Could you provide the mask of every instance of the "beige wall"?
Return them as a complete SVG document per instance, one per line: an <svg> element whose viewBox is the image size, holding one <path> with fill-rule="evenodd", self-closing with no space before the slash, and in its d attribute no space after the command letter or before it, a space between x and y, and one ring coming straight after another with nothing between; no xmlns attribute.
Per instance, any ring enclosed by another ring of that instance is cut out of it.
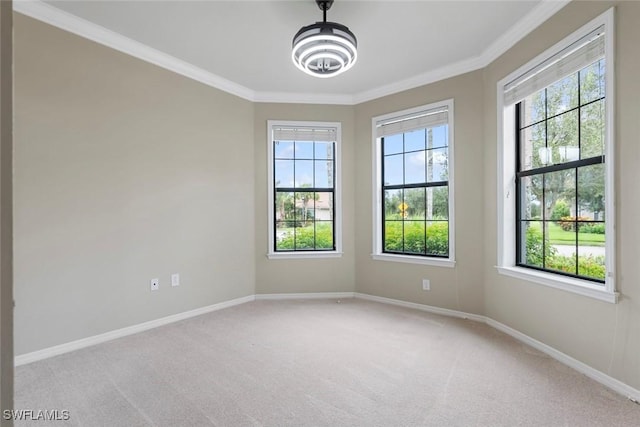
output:
<svg viewBox="0 0 640 427"><path fill-rule="evenodd" d="M356 141L354 131L354 115L352 106L278 104L256 103L255 108L254 133L255 137L255 172L256 204L255 208L256 240L256 294L278 293L353 292L355 280L354 245L354 184L354 161ZM343 225L343 256L339 258L307 259L267 259L268 242L267 159L267 120L321 121L328 122L340 122L342 129L342 203Z"/></svg>
<svg viewBox="0 0 640 427"><path fill-rule="evenodd" d="M13 425L12 420L6 420L1 415L4 410L13 408L13 297L12 293L13 281L13 263L12 214L13 206L12 185L13 117L13 103L12 88L13 84L12 55L12 1L0 2L0 158L0 349L0 425L7 427Z"/></svg>
<svg viewBox="0 0 640 427"><path fill-rule="evenodd" d="M356 106L357 157L355 161L356 175L356 207L358 213L356 224L356 288L358 292L480 314L482 314L484 301L482 277L478 273L482 268L482 259L477 255L482 253L483 192L482 177L485 171L482 162L483 148L482 144L483 108L482 73L477 71L411 90L374 100ZM371 258L373 240L372 213L372 117L443 100L454 98L454 153L455 165L454 174L455 196L456 264L454 268L437 267L375 260ZM422 291L422 278L431 279L431 291Z"/></svg>
<svg viewBox="0 0 640 427"><path fill-rule="evenodd" d="M617 13L617 200L619 304L614 305L496 274L496 82L615 3L573 2L487 68L354 106L305 105L250 103L19 15L16 21L16 113L15 193L16 347L19 354L244 295L271 293L354 291L490 316L638 389L640 385L640 228L636 219L640 209L638 136L640 129L637 45L640 41L640 2L619 2ZM372 157L371 117L451 98L455 101L455 185L456 267L446 268L372 260ZM343 257L337 259L267 260L267 123L268 119L334 121L343 123ZM166 287L170 273L180 271L184 285L175 289ZM161 277L161 291L150 293L148 279ZM421 291L421 279L431 279L432 291Z"/></svg>
<svg viewBox="0 0 640 427"><path fill-rule="evenodd" d="M484 241L486 245L484 264L485 301L486 315L518 330L634 387L640 389L640 247L640 225L637 220L640 209L640 195L637 184L640 180L640 146L637 141L640 130L640 86L638 82L640 30L640 2L618 2L616 13L616 119L617 249L617 286L621 294L620 303L616 305L527 282L499 275L493 266L497 263L496 234L496 90L498 81L617 2L575 2L570 4L488 67L485 71L485 100L484 104L485 222Z"/></svg>
<svg viewBox="0 0 640 427"><path fill-rule="evenodd" d="M254 293L254 185L253 104L79 37L17 14L15 18L15 326L16 355L25 353L177 313ZM173 289L169 284L171 273L180 272L182 285ZM150 292L149 279L160 277L160 291Z"/></svg>

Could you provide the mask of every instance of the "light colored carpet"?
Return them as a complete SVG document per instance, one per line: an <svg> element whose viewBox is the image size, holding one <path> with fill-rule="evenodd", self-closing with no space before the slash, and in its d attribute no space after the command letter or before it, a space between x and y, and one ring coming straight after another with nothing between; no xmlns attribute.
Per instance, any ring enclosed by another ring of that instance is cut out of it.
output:
<svg viewBox="0 0 640 427"><path fill-rule="evenodd" d="M341 300L256 301L20 367L16 371L16 408L21 409L69 409L71 420L50 425L97 426L296 426L640 426L640 406L537 351L486 325L362 300ZM16 426L49 424L41 421L32 423L20 422Z"/></svg>

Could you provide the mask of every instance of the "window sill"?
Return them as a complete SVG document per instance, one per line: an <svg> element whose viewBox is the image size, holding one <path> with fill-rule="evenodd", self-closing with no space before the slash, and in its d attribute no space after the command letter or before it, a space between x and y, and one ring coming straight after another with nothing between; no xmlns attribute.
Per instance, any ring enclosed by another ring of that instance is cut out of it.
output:
<svg viewBox="0 0 640 427"><path fill-rule="evenodd" d="M372 254L372 259L376 260L398 262L414 264L418 264L435 266L451 268L455 267L455 261L450 259L444 258L433 258L417 256L406 255L384 254Z"/></svg>
<svg viewBox="0 0 640 427"><path fill-rule="evenodd" d="M267 256L268 259L308 259L331 258L342 258L343 252L331 251L322 252L288 252L268 253Z"/></svg>
<svg viewBox="0 0 640 427"><path fill-rule="evenodd" d="M619 294L616 292L610 292L604 289L604 285L600 286L594 284L588 281L575 278L565 277L549 273L512 266L506 267L496 266L497 269L500 274L536 283L588 297L611 303L617 303Z"/></svg>

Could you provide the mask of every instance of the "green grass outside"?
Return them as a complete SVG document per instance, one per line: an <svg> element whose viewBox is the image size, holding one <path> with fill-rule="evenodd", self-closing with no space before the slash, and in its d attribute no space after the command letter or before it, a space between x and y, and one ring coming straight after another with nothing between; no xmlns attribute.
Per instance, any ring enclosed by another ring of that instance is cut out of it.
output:
<svg viewBox="0 0 640 427"><path fill-rule="evenodd" d="M557 223L548 223L549 242L553 245L569 245L574 246L576 243L576 234L572 231L565 231ZM578 233L578 243L582 246L598 246L602 247L605 246L605 234ZM537 223L532 223L532 227L538 227L540 230L540 223L536 222Z"/></svg>

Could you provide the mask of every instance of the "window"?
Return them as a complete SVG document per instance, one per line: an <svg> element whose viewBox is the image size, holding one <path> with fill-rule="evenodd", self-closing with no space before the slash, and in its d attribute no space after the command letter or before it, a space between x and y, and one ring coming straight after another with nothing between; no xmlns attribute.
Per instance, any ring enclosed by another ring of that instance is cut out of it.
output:
<svg viewBox="0 0 640 427"><path fill-rule="evenodd" d="M269 163L269 249L268 253L270 258L298 258L340 256L341 248L340 173L340 150L341 128L340 123L298 122L269 121L268 153Z"/></svg>
<svg viewBox="0 0 640 427"><path fill-rule="evenodd" d="M614 283L613 172L613 84L612 37L607 37L612 31L613 18L611 10L593 21L498 84L500 141L501 163L499 209L499 269L502 273L613 302L616 298Z"/></svg>
<svg viewBox="0 0 640 427"><path fill-rule="evenodd" d="M373 123L376 180L374 202L374 222L376 229L374 235L374 259L389 260L447 266L454 266L453 229L453 160L453 100L441 102L374 118Z"/></svg>

